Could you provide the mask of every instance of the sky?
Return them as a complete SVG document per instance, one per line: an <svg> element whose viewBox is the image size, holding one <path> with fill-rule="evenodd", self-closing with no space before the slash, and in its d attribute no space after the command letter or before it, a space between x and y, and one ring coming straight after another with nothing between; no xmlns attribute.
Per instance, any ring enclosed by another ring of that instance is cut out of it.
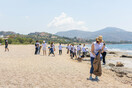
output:
<svg viewBox="0 0 132 88"><path fill-rule="evenodd" d="M115 27L123 29L127 31L132 31L132 0L0 0L0 31L13 31L18 33L27 34L33 32L44 32L55 33L60 31L77 30L92 31L96 31L102 29L106 27Z"/></svg>

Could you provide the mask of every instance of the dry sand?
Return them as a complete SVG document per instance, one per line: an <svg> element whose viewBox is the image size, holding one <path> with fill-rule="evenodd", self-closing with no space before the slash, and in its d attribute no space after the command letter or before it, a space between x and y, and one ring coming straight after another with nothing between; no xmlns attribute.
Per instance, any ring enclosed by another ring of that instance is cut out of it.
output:
<svg viewBox="0 0 132 88"><path fill-rule="evenodd" d="M89 77L90 64L86 63L88 62L82 63L80 63L74 60L71 60L69 56L69 55L66 54L66 49L63 49L63 55L61 56L58 55L58 49L55 51L56 55L55 57L49 56L43 56L42 53L42 51L40 55L34 55L34 46L32 45L9 45L10 51L11 52L4 52L4 46L0 46L0 88L132 88L132 86L127 84L123 84L123 83L117 80L117 79L111 71L104 69L103 70L103 74L99 79L101 80L98 82L87 80L88 76Z"/></svg>

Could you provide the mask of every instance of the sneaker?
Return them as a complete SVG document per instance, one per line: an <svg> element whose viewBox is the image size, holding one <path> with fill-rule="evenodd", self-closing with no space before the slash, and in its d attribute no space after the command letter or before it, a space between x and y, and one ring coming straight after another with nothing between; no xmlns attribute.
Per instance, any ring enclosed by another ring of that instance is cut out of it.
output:
<svg viewBox="0 0 132 88"><path fill-rule="evenodd" d="M105 63L102 64L105 65Z"/></svg>
<svg viewBox="0 0 132 88"><path fill-rule="evenodd" d="M89 80L93 80L92 75L91 77L90 75Z"/></svg>
<svg viewBox="0 0 132 88"><path fill-rule="evenodd" d="M95 79L97 82L99 80L97 76L96 75Z"/></svg>

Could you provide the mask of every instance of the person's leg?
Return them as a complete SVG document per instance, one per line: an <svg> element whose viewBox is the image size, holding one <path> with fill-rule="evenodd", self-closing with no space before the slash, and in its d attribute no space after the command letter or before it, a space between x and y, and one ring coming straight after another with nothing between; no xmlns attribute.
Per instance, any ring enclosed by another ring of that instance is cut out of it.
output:
<svg viewBox="0 0 132 88"><path fill-rule="evenodd" d="M9 48L7 48L8 50L9 52Z"/></svg>
<svg viewBox="0 0 132 88"><path fill-rule="evenodd" d="M49 51L49 55L47 56L50 56L51 52L52 51Z"/></svg>
<svg viewBox="0 0 132 88"><path fill-rule="evenodd" d="M103 61L103 65L105 63L104 56L104 51L102 54Z"/></svg>
<svg viewBox="0 0 132 88"><path fill-rule="evenodd" d="M62 54L62 49L61 51L61 56Z"/></svg>
<svg viewBox="0 0 132 88"><path fill-rule="evenodd" d="M104 52L103 55L103 63L106 64L105 58L106 56L106 52Z"/></svg>
<svg viewBox="0 0 132 88"><path fill-rule="evenodd" d="M72 60L73 58L73 52L71 50L71 56L70 54Z"/></svg>
<svg viewBox="0 0 132 88"><path fill-rule="evenodd" d="M59 49L59 56L61 52Z"/></svg>
<svg viewBox="0 0 132 88"><path fill-rule="evenodd" d="M5 45L5 53L7 49L7 45Z"/></svg>
<svg viewBox="0 0 132 88"><path fill-rule="evenodd" d="M75 52L75 57L77 60L77 54Z"/></svg>
<svg viewBox="0 0 132 88"><path fill-rule="evenodd" d="M72 52L70 49L70 55L71 57Z"/></svg>
<svg viewBox="0 0 132 88"><path fill-rule="evenodd" d="M35 48L35 54L37 54L38 50L38 48Z"/></svg>
<svg viewBox="0 0 132 88"><path fill-rule="evenodd" d="M44 51L45 53L46 56L46 50Z"/></svg>
<svg viewBox="0 0 132 88"><path fill-rule="evenodd" d="M44 49L43 51L43 57L44 55Z"/></svg>
<svg viewBox="0 0 132 88"><path fill-rule="evenodd" d="M94 59L95 58L91 57L91 64L90 75L90 80L92 80L92 76L94 68L93 67L93 63Z"/></svg>
<svg viewBox="0 0 132 88"><path fill-rule="evenodd" d="M73 58L74 56L74 51L73 53Z"/></svg>
<svg viewBox="0 0 132 88"><path fill-rule="evenodd" d="M79 50L79 57L81 54L81 50Z"/></svg>
<svg viewBox="0 0 132 88"><path fill-rule="evenodd" d="M85 57L85 52L83 52L83 56Z"/></svg>

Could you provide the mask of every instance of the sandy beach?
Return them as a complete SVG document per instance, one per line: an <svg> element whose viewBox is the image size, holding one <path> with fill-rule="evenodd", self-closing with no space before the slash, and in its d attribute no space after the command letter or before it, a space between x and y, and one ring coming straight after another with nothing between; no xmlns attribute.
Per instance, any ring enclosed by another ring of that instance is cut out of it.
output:
<svg viewBox="0 0 132 88"><path fill-rule="evenodd" d="M100 78L99 76L100 81L96 82L97 81L91 81L86 79L89 77L90 63L89 61L78 62L78 61L70 59L69 55L66 54L66 50L67 49L63 48L63 53L60 57L58 54L58 48L57 48L55 53L56 55L55 57L49 56L43 56L42 53L42 51L40 55L34 55L34 45L9 45L10 52L4 52L4 46L0 46L0 88L132 88L132 87L131 83L127 83L120 81L124 78L121 78L117 77L115 73L103 67L103 74Z"/></svg>

